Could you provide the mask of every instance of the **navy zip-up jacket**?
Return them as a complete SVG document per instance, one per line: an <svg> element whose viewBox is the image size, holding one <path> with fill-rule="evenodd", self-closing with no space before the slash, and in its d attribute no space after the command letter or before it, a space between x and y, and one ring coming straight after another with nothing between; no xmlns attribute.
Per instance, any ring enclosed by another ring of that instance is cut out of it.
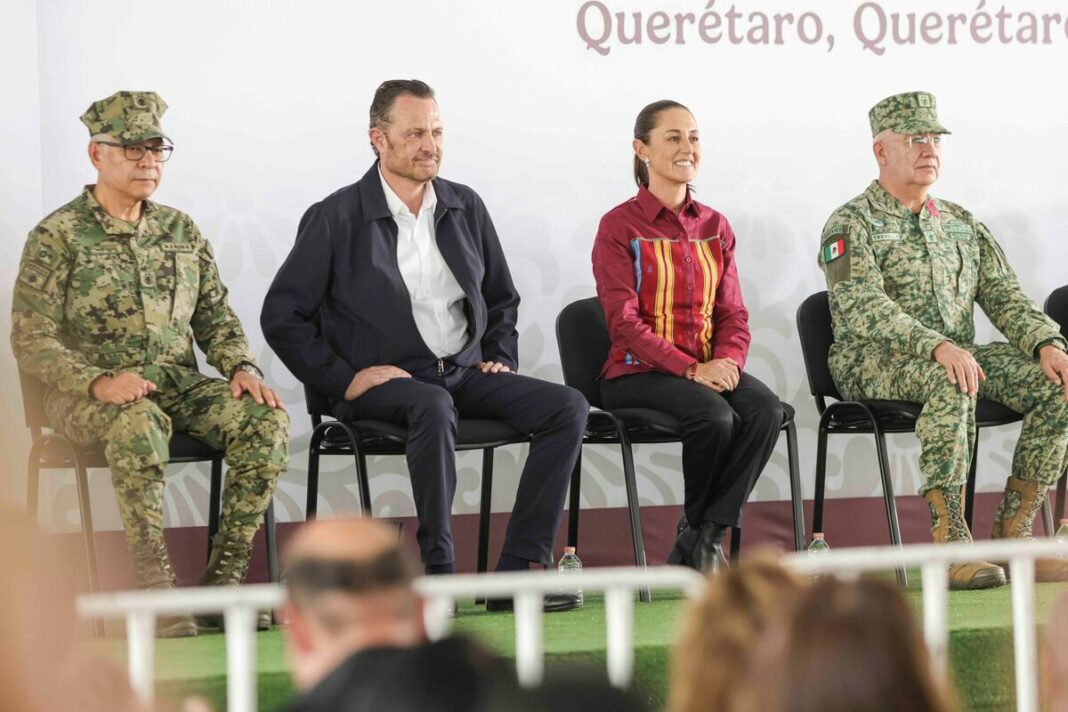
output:
<svg viewBox="0 0 1068 712"><path fill-rule="evenodd" d="M269 288L261 313L261 328L269 345L298 379L320 394L340 399L359 369L378 365L393 365L416 375L437 369L437 359L422 339L414 320L410 297L399 270L397 258L398 231L387 204L376 162L358 182L339 190L307 210L300 223L294 247ZM497 361L518 370L518 336L516 328L519 300L497 235L482 199L468 187L439 178L432 182L438 200L434 214L436 241L444 259L466 295L465 308L468 325L468 341L460 352L443 359L451 364L471 368L481 361Z"/></svg>

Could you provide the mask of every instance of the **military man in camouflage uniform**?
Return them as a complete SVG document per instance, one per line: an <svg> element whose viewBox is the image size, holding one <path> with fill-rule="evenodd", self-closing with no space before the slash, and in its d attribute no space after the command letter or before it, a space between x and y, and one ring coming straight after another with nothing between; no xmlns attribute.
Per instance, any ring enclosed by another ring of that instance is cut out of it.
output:
<svg viewBox="0 0 1068 712"><path fill-rule="evenodd" d="M1057 327L1022 290L1004 254L986 226L960 206L927 194L939 174L943 142L948 130L939 123L933 94L918 92L887 97L869 111L879 176L862 194L834 211L823 230L819 260L827 280L835 338L828 362L839 391L847 398L894 399L923 403L915 430L921 444L920 469L925 479L920 491L930 505L934 541L971 541L964 517L963 491L974 445L976 398L991 399L1025 415L1014 455L1011 474L996 516L992 537L1030 538L1035 516L1068 461L1068 348ZM1003 568L983 562L969 562L950 569L953 588L987 588L1005 583ZM975 345L973 309L976 302L1009 341ZM1038 561L1038 580L1068 580L1068 561Z"/></svg>
<svg viewBox="0 0 1068 712"><path fill-rule="evenodd" d="M188 215L148 200L160 182L163 165L173 149L158 122L167 105L153 92L120 92L93 104L80 118L90 131L89 157L98 174L97 183L35 226L26 243L13 296L12 346L21 369L48 385L43 407L52 428L81 444L104 447L138 581L144 588L170 588L176 583L163 539L163 488L171 433L182 431L225 453L229 466L223 496L220 527L202 585L241 584L247 571L253 536L270 501L277 477L287 466L289 421L280 399L262 381L236 314L231 309L209 245ZM198 630L192 616L179 616L161 623L158 633L164 636L194 635ZM191 335L213 365L229 382L198 373Z"/></svg>

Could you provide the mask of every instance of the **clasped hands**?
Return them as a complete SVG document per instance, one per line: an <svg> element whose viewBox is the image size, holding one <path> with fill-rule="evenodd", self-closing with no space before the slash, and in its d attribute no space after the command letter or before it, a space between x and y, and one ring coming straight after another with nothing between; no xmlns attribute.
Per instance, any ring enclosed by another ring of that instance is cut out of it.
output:
<svg viewBox="0 0 1068 712"><path fill-rule="evenodd" d="M719 394L727 391L732 391L738 384L740 377L740 369L737 363L731 358L727 357L697 364L694 368L693 381L712 389Z"/></svg>

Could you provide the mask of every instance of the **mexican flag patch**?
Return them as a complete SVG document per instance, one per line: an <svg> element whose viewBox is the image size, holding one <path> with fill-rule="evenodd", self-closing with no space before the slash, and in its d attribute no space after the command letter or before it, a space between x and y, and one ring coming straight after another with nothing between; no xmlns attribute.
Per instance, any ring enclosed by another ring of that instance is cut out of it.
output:
<svg viewBox="0 0 1068 712"><path fill-rule="evenodd" d="M823 262L827 264L846 254L846 242L842 237L836 240L827 244L823 248Z"/></svg>

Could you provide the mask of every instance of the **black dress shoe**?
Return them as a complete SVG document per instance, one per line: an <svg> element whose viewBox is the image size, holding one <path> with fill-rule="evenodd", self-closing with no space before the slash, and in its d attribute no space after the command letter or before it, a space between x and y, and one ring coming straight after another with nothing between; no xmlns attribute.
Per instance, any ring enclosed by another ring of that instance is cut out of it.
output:
<svg viewBox="0 0 1068 712"><path fill-rule="evenodd" d="M678 534L674 546L667 559L667 564L672 565L686 566L692 568L699 568L695 563L696 550L699 543L699 530L695 529L684 523L682 529Z"/></svg>
<svg viewBox="0 0 1068 712"><path fill-rule="evenodd" d="M553 593L545 595L543 608L544 612L560 612L575 609L581 606L579 595L572 593ZM487 612L514 611L514 601L510 598L502 599L487 599L486 604Z"/></svg>
<svg viewBox="0 0 1068 712"><path fill-rule="evenodd" d="M676 535L678 536L682 534L682 533L688 525L688 522L685 514L683 514L677 524L676 529Z"/></svg>
<svg viewBox="0 0 1068 712"><path fill-rule="evenodd" d="M700 527L697 544L693 556L693 563L695 568L703 572L714 572L720 568L730 568L723 553L722 542L728 528L713 522L706 522Z"/></svg>

